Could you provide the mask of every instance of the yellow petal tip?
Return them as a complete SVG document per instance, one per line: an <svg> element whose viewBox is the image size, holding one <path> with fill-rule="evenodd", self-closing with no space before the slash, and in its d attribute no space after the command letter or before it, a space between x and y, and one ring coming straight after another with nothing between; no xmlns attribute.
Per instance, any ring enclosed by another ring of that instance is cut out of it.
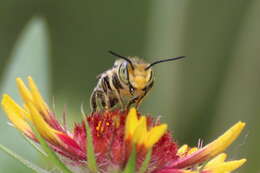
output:
<svg viewBox="0 0 260 173"><path fill-rule="evenodd" d="M223 166L223 170L227 172L230 172L239 168L248 160L245 159L241 159L239 160L229 161L224 163Z"/></svg>
<svg viewBox="0 0 260 173"><path fill-rule="evenodd" d="M6 98L7 100L10 96L6 94L3 94L1 103L3 104L6 100Z"/></svg>
<svg viewBox="0 0 260 173"><path fill-rule="evenodd" d="M241 159L241 161L243 164L248 161L246 160L248 159L243 158L245 159Z"/></svg>
<svg viewBox="0 0 260 173"><path fill-rule="evenodd" d="M246 123L241 121L240 121L236 124L242 129L245 127Z"/></svg>
<svg viewBox="0 0 260 173"><path fill-rule="evenodd" d="M235 139L239 136L241 132L244 128L246 124L246 123L239 121L230 128L222 135L214 141L206 146L208 154L212 157L218 154L223 151L231 144L232 144Z"/></svg>
<svg viewBox="0 0 260 173"><path fill-rule="evenodd" d="M17 77L16 80L17 85L20 86L18 85L23 85L24 84L22 79L19 77Z"/></svg>
<svg viewBox="0 0 260 173"><path fill-rule="evenodd" d="M14 102L12 98L7 94L3 94L1 102L2 106L12 106L10 105L14 103Z"/></svg>
<svg viewBox="0 0 260 173"><path fill-rule="evenodd" d="M32 77L30 76L28 76L27 79L29 82L33 82L34 84L34 81Z"/></svg>
<svg viewBox="0 0 260 173"><path fill-rule="evenodd" d="M167 130L168 127L167 124L162 124L157 126L156 126L151 129L148 133L147 141L145 143L146 148L150 148L157 142L158 142L160 138L164 135Z"/></svg>

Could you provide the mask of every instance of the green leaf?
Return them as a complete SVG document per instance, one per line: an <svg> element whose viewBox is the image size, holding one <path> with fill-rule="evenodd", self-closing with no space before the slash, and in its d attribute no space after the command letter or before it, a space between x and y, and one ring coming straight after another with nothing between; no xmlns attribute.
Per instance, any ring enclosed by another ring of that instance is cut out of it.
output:
<svg viewBox="0 0 260 173"><path fill-rule="evenodd" d="M46 153L47 153L47 157L46 158L50 159L52 163L53 163L64 173L72 173L66 166L65 164L64 166L64 163L60 161L60 160L53 150L50 148L45 140L46 139L43 139L36 129L34 125L30 126L33 127L33 129L32 127L34 133L39 141L41 146Z"/></svg>
<svg viewBox="0 0 260 173"><path fill-rule="evenodd" d="M41 17L33 17L23 29L17 40L13 46L14 47L11 53L10 57L10 61L6 62L6 67L3 76L3 80L0 87L1 93L13 93L17 91L16 85L14 83L16 77L26 78L27 76L31 76L37 80L37 84L41 87L41 93L45 98L49 98L48 93L50 87L49 82L49 76L50 71L48 66L50 61L49 54L50 51L49 46L49 38L48 27L47 23L45 19ZM15 94L12 98L19 101L19 95Z"/></svg>
<svg viewBox="0 0 260 173"><path fill-rule="evenodd" d="M0 150L4 151L5 152L12 157L20 162L27 167L38 173L51 173L39 167L27 160L18 155L9 149L4 146L0 144Z"/></svg>
<svg viewBox="0 0 260 173"><path fill-rule="evenodd" d="M145 172L147 169L149 165L149 163L151 159L152 149L149 149L147 153L146 152L145 160L143 162L139 171L139 173L145 173Z"/></svg>
<svg viewBox="0 0 260 173"><path fill-rule="evenodd" d="M133 145L131 154L126 166L123 172L124 173L134 173L136 168L136 152L135 145Z"/></svg>
<svg viewBox="0 0 260 173"><path fill-rule="evenodd" d="M86 151L87 157L87 165L89 169L93 172L98 172L98 170L96 162L95 154L94 150L93 139L91 134L91 130L90 128L83 109L83 105L81 105L81 111L83 118L83 120L86 120L85 123L87 137L86 140L86 149L87 153Z"/></svg>

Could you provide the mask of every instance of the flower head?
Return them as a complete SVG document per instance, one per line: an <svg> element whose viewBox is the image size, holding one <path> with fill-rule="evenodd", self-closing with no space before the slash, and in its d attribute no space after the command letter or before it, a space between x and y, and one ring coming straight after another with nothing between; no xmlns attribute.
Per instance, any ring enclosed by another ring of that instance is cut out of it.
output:
<svg viewBox="0 0 260 173"><path fill-rule="evenodd" d="M25 135L37 143L39 141L32 126L34 126L40 135L60 158L69 169L76 173L81 172L89 172L87 150L88 141L86 123L90 126L91 138L93 139L94 153L98 172L120 172L125 169L133 151L134 148L136 152L135 168L136 172L140 172L147 155L151 150L151 155L144 171L148 173L228 173L240 167L246 160L244 159L232 161L225 161L227 156L224 151L239 135L246 123L238 122L217 139L204 147L198 148L195 147L191 148L187 145L183 145L182 147L178 147L167 128L167 125L154 120L152 117L142 115L134 108L127 111L114 110L94 113L86 117L80 124L76 124L72 132L69 131L60 124L52 111L45 102L31 77L28 80L29 89L19 77L17 83L21 97L23 98L24 103L23 107L18 105L9 95L4 95L2 101L2 106L12 124ZM205 167L200 165L206 161Z"/></svg>

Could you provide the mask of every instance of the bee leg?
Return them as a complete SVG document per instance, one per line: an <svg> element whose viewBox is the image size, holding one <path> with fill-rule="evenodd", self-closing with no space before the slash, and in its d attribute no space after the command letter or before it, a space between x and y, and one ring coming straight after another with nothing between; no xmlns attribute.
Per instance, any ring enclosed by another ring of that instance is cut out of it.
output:
<svg viewBox="0 0 260 173"><path fill-rule="evenodd" d="M103 108L106 109L110 109L111 105L110 107L110 103L109 98L107 94L100 90L98 90L97 93L97 99L99 99Z"/></svg>
<svg viewBox="0 0 260 173"><path fill-rule="evenodd" d="M145 92L142 96L138 97L137 101L136 102L136 109L138 109L146 94Z"/></svg>
<svg viewBox="0 0 260 173"><path fill-rule="evenodd" d="M136 103L136 102L139 98L140 97L135 97L129 101L127 105L127 109L130 109L131 105L135 103Z"/></svg>
<svg viewBox="0 0 260 173"><path fill-rule="evenodd" d="M106 103L104 95L101 93L98 94L98 99L100 100L102 107L106 109Z"/></svg>
<svg viewBox="0 0 260 173"><path fill-rule="evenodd" d="M118 99L116 97L111 99L110 100L110 104L111 108L117 104L118 103Z"/></svg>
<svg viewBox="0 0 260 173"><path fill-rule="evenodd" d="M109 85L108 77L104 77L102 80L101 84L102 88L102 90L100 94L100 98L102 105L105 109L110 109L111 107L111 103L110 105L111 98L109 98L109 94L108 91L111 90L110 83Z"/></svg>
<svg viewBox="0 0 260 173"><path fill-rule="evenodd" d="M103 91L99 90L94 90L92 93L90 101L90 105L92 110L92 113L96 112L98 107L98 100L99 102L102 106L103 108L108 109L110 108L110 104L108 96Z"/></svg>
<svg viewBox="0 0 260 173"><path fill-rule="evenodd" d="M144 93L144 94L139 97L138 98L136 102L136 108L138 109L140 105L144 98L151 89L153 85L153 81L150 85L145 88Z"/></svg>
<svg viewBox="0 0 260 173"><path fill-rule="evenodd" d="M104 93L103 92L104 101L105 105L104 103L103 106L105 109L110 109L111 107L109 96Z"/></svg>

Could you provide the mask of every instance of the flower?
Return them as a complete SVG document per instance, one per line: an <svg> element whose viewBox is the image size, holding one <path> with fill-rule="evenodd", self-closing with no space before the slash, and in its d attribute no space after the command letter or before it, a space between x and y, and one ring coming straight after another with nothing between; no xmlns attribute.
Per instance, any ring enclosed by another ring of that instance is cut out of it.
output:
<svg viewBox="0 0 260 173"><path fill-rule="evenodd" d="M214 141L203 147L189 147L188 145L178 146L167 129L167 125L149 116L143 116L134 108L124 111L117 110L98 112L92 114L83 119L82 123L76 124L72 132L63 127L58 121L55 115L44 101L39 91L32 78L28 77L28 88L20 78L17 78L17 83L20 94L24 102L23 107L18 105L9 95L4 95L2 101L2 106L12 124L20 131L37 144L39 140L33 129L35 128L39 134L59 157L62 162L73 172L77 173L86 172L92 172L87 150L88 141L87 128L89 125L94 148L94 156L97 167L97 172L107 173L110 172L121 172L125 170L131 157L131 153L135 152L135 172L142 172L144 160L149 158L146 166L143 172L150 173L227 173L232 171L243 165L246 159L231 161L225 161L227 155L223 153L228 146L239 136L245 125L243 122L239 122L234 125ZM146 156L151 152L150 158ZM205 163L203 167L201 163Z"/></svg>

